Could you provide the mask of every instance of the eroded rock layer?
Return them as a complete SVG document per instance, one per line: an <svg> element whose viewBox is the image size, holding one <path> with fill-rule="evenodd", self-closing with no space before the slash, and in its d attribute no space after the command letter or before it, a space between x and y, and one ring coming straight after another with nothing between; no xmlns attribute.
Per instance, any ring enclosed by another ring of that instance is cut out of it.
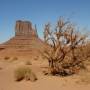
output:
<svg viewBox="0 0 90 90"><path fill-rule="evenodd" d="M26 55L26 56L31 54L32 53L33 54L37 53L38 55L39 52L43 52L46 46L44 42L39 38L38 39L38 35L36 29L32 27L32 23L28 21L24 21L18 20L20 21L16 21L15 32L15 36L11 38L11 39L0 45L0 56L7 55L5 56L10 55L19 55L17 56L22 55Z"/></svg>

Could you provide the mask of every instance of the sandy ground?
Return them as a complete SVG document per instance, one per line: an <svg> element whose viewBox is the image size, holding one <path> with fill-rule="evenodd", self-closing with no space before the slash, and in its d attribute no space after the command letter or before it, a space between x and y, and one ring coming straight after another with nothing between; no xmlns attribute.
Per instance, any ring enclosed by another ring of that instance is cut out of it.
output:
<svg viewBox="0 0 90 90"><path fill-rule="evenodd" d="M90 90L90 81L84 81L89 78L86 77L88 76L84 77L87 79L84 80L80 77L82 77L81 75L83 74L70 76L66 77L53 76L49 76L45 75L41 72L46 68L43 68L47 66L47 61L39 60L34 60L30 59L32 60L28 59L31 61L32 65L29 65L29 66L32 70L37 75L38 79L36 82L27 81L23 80L19 82L16 82L14 76L14 72L17 67L21 66L25 66L26 59L23 59L23 60L19 58L18 60L2 60L1 58L0 63L0 90ZM89 75L90 75L89 73L88 77L90 77ZM83 82L85 83L82 83Z"/></svg>

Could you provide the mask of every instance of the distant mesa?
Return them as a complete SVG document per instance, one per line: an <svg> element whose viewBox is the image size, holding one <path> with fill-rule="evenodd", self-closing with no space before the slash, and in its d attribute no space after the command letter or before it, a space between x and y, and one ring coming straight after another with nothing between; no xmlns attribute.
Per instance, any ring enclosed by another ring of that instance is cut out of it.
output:
<svg viewBox="0 0 90 90"><path fill-rule="evenodd" d="M16 20L15 32L15 36L31 36L29 37L33 36L37 37L37 33L36 28L34 28L32 27L32 23L28 21L24 21L18 20L17 22Z"/></svg>
<svg viewBox="0 0 90 90"><path fill-rule="evenodd" d="M39 54L39 52L43 52L46 46L46 45L38 36L36 27L33 27L31 22L30 21L26 21L18 20L17 22L16 20L15 31L15 36L13 37L9 40L4 43L0 44L0 56L6 55L7 56L29 56L33 54L34 55Z"/></svg>

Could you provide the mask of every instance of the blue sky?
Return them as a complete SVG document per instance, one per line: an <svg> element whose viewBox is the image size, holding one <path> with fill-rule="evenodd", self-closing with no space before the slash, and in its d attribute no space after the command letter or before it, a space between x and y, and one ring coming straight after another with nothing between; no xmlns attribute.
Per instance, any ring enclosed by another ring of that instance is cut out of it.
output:
<svg viewBox="0 0 90 90"><path fill-rule="evenodd" d="M37 25L38 32L40 37L42 37L43 28L45 23L49 22L53 22L51 23L53 24L57 21L60 16L62 16L66 18L70 18L72 22L73 22L79 26L79 27L83 28L86 27L90 32L89 28L90 29L90 0L0 0L0 42L4 42L6 41L13 36L14 36L14 29L16 20L28 20L32 22L32 23Z"/></svg>

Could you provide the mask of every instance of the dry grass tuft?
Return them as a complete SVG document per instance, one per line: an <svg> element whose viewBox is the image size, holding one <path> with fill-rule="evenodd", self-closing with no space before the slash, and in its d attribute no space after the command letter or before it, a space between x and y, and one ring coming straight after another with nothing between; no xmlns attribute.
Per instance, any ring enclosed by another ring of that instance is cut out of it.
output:
<svg viewBox="0 0 90 90"><path fill-rule="evenodd" d="M37 79L36 75L33 73L29 67L27 67L23 66L25 67L20 67L15 70L15 80L18 81L24 80L23 79L32 81L36 81Z"/></svg>
<svg viewBox="0 0 90 90"><path fill-rule="evenodd" d="M18 57L13 57L12 60L18 60Z"/></svg>
<svg viewBox="0 0 90 90"><path fill-rule="evenodd" d="M5 56L4 59L5 60L9 60L11 58L9 56Z"/></svg>
<svg viewBox="0 0 90 90"><path fill-rule="evenodd" d="M18 81L22 81L20 80L24 79L26 71L26 68L24 67L20 67L16 69L15 72L15 80Z"/></svg>
<svg viewBox="0 0 90 90"><path fill-rule="evenodd" d="M32 63L28 60L24 63L27 65L32 65Z"/></svg>
<svg viewBox="0 0 90 90"><path fill-rule="evenodd" d="M18 60L18 57L12 57L12 59L8 62L12 62Z"/></svg>
<svg viewBox="0 0 90 90"><path fill-rule="evenodd" d="M40 56L37 56L33 58L35 59L33 60L37 61L39 57Z"/></svg>

